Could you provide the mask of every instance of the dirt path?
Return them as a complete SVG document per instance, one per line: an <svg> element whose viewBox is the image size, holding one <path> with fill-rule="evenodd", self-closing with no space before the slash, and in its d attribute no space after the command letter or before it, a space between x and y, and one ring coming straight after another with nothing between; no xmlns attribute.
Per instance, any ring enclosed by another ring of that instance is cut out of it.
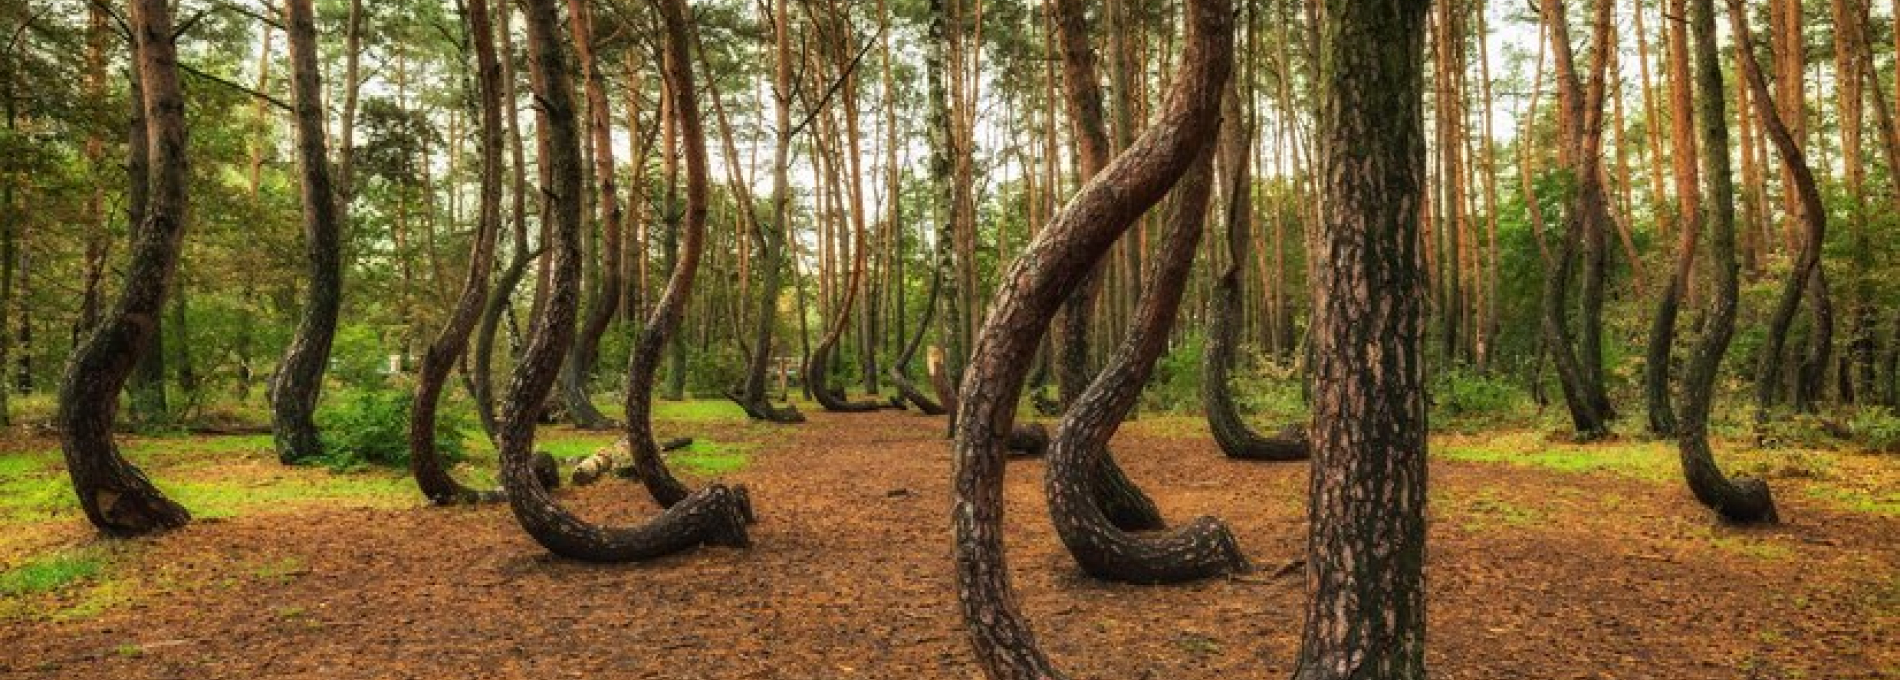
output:
<svg viewBox="0 0 1900 680"><path fill-rule="evenodd" d="M750 486L760 514L750 550L707 549L645 565L595 566L552 559L523 535L505 509L317 509L200 523L137 548L123 571L139 574L135 602L83 620L0 623L0 673L10 677L215 678L622 678L707 679L977 678L956 612L948 560L949 450L939 420L897 413L818 415L804 427L744 431L765 441L750 467L731 477ZM1715 527L1679 488L1618 477L1439 460L1432 469L1430 664L1437 679L1663 678L1676 680L1900 678L1900 519L1832 511L1796 494L1781 500L1793 524L1764 532ZM1274 576L1303 551L1305 467L1225 462L1205 439L1123 435L1116 443L1124 463L1175 522L1211 513L1229 521L1262 574L1168 589L1102 585L1078 577L1043 518L1040 462L1012 462L1009 481L1011 566L1019 593L1049 651L1079 678L1284 678L1296 650L1303 586L1298 572ZM631 522L654 511L638 486L614 481L563 496L595 518Z"/></svg>

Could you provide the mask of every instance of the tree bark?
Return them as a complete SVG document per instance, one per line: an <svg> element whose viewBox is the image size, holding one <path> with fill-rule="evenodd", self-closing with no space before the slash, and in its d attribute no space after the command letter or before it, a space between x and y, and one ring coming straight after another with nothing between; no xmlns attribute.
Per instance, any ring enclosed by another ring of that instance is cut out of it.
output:
<svg viewBox="0 0 1900 680"><path fill-rule="evenodd" d="M470 489L451 477L435 447L436 410L445 381L468 345L469 336L481 316L502 219L503 165L502 73L495 42L495 28L491 23L488 0L467 0L465 16L475 56L479 111L479 140L481 159L477 219L464 285L449 318L421 359L412 405L408 437L411 471L424 495L437 505L498 501L499 493Z"/></svg>
<svg viewBox="0 0 1900 680"><path fill-rule="evenodd" d="M144 209L144 221L137 229L123 291L116 305L74 354L63 378L57 415L64 459L82 509L97 529L111 536L143 535L182 526L190 520L189 513L158 490L143 473L120 455L111 433L121 391L137 357L154 341L154 321L161 313L173 277L185 227L188 167L184 100L178 77L175 34L166 0L136 0L131 3L130 26L134 42L134 56L151 161L150 198Z"/></svg>
<svg viewBox="0 0 1900 680"><path fill-rule="evenodd" d="M584 84L588 125L592 137L598 218L602 225L602 246L598 280L587 313L569 355L562 368L560 390L568 414L575 426L584 429L604 429L612 426L612 422L593 405L587 385L598 358L599 343L619 307L619 298L622 291L619 242L622 224L612 140L612 114L597 59L592 14L588 4L582 0L568 0L569 22Z"/></svg>
<svg viewBox="0 0 1900 680"><path fill-rule="evenodd" d="M1711 235L1710 263L1714 278L1708 321L1685 376L1678 444L1685 480L1695 497L1726 520L1741 523L1776 521L1776 510L1766 483L1758 479L1743 478L1730 481L1715 463L1708 439L1708 419L1720 367L1734 330L1739 293L1732 183L1728 153L1703 153L1703 183L1709 199L1705 216ZM1723 97L1723 80L1718 53L1713 0L1691 0L1688 19L1694 34L1698 96L1696 103L1700 140L1705 150L1729 149ZM1738 17L1736 36L1748 36Z"/></svg>
<svg viewBox="0 0 1900 680"><path fill-rule="evenodd" d="M1419 267L1418 208L1424 189L1424 143L1421 110L1423 21L1429 3L1416 0L1380 0L1329 6L1321 120L1325 138L1325 203L1332 217L1323 227L1314 257L1313 310L1314 399L1311 432L1314 460L1310 484L1306 622L1296 679L1309 680L1359 678L1424 679L1425 603L1424 581L1427 426L1424 375L1424 279Z"/></svg>
<svg viewBox="0 0 1900 680"><path fill-rule="evenodd" d="M292 463L323 455L323 446L313 419L338 322L342 296L341 222L344 205L331 181L316 30L310 0L287 0L286 4L300 172L309 285L306 289L302 320L271 384L273 434L280 461Z"/></svg>
<svg viewBox="0 0 1900 680"><path fill-rule="evenodd" d="M1230 89L1224 97L1222 164L1230 181L1226 219L1228 262L1213 286L1204 348L1201 396L1212 435L1224 455L1236 459L1278 461L1304 460L1310 456L1303 428L1291 428L1277 436L1263 436L1250 428L1240 414L1227 380L1241 336L1244 314L1242 302L1242 273L1248 259L1252 214L1252 184L1249 171L1250 138L1246 121L1242 120L1237 89Z"/></svg>
<svg viewBox="0 0 1900 680"><path fill-rule="evenodd" d="M992 680L1025 680L1063 677L1039 647L1012 594L1002 538L1002 497L1006 439L1012 433L1017 402L1034 354L1058 307L1137 218L1160 200L1214 137L1218 126L1220 93L1232 66L1232 13L1226 0L1196 0L1187 5L1185 49L1162 117L1089 184L1035 238L1006 274L977 342L961 393L963 413L956 426L952 519L959 600L979 662Z"/></svg>
<svg viewBox="0 0 1900 680"><path fill-rule="evenodd" d="M510 191L513 238L510 260L487 297L475 336L470 384L477 414L484 431L492 442L497 433L492 366L496 339L502 318L510 309L514 293L540 251L531 249L527 235L527 187L523 136L517 103L516 71L511 23L511 3L503 3L498 11L499 58L502 68L500 88L507 129L512 190Z"/></svg>
<svg viewBox="0 0 1900 680"><path fill-rule="evenodd" d="M1819 266L1820 250L1826 231L1826 212L1812 171L1791 129L1784 123L1754 54L1745 11L1738 0L1730 0L1729 11L1732 26L1742 45L1738 53L1741 69L1763 132L1776 147L1787 175L1793 179L1792 188L1799 200L1801 218L1805 227L1792 268L1782 288L1769 321L1768 334L1756 376L1758 419L1764 419L1776 402L1787 337L1802 298Z"/></svg>
<svg viewBox="0 0 1900 680"><path fill-rule="evenodd" d="M502 409L501 450L502 478L515 518L534 539L555 554L584 561L621 562L648 559L705 544L746 546L745 528L731 489L714 484L636 528L610 528L589 524L559 506L535 478L530 455L536 420L573 336L579 304L580 222L582 187L578 126L560 42L559 16L553 0L524 0L530 56L543 125L548 131L549 170L542 194L550 206L548 244L553 251L552 286L542 315L535 320L533 334L511 381L511 389ZM683 13L679 0L668 0L664 8L670 32ZM657 360L661 333L654 338L649 353Z"/></svg>
<svg viewBox="0 0 1900 680"><path fill-rule="evenodd" d="M1686 0L1670 0L1669 14L1674 18L1665 22L1669 49L1668 58L1673 164L1678 206L1678 243L1675 268L1662 290L1651 328L1645 366L1644 378L1649 431L1657 436L1668 437L1675 434L1678 422L1670 399L1670 377L1677 318L1683 297L1690 286L1701 219L1697 166L1698 151L1695 139L1694 106L1691 89L1687 29L1681 19L1685 14Z"/></svg>
<svg viewBox="0 0 1900 680"><path fill-rule="evenodd" d="M785 264L785 231L789 218L789 170L791 143L792 54L791 50L788 2L773 4L770 20L773 26L774 56L774 121L775 141L772 163L771 224L756 224L752 236L761 278L759 289L759 309L744 383L734 399L752 419L785 424L803 422L804 418L794 406L776 407L766 397L766 375L775 353L773 338Z"/></svg>
<svg viewBox="0 0 1900 680"><path fill-rule="evenodd" d="M1088 487L1092 453L1103 449L1140 396L1177 315L1200 239L1212 182L1213 143L1209 144L1176 187L1173 221L1154 256L1148 290L1140 302L1126 338L1088 388L1068 409L1050 442L1045 484L1051 518L1063 543L1086 574L1106 580L1133 583L1177 583L1250 569L1231 531L1215 517L1199 517L1181 529L1164 536L1142 536L1123 531L1110 522Z"/></svg>

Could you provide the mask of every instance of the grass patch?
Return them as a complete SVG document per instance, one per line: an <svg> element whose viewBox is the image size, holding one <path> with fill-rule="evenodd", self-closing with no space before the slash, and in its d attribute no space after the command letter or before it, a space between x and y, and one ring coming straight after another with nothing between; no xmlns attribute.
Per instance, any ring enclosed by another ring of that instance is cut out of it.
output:
<svg viewBox="0 0 1900 680"><path fill-rule="evenodd" d="M1495 489L1485 488L1467 497L1452 498L1447 496L1439 496L1432 499L1437 506L1450 508L1450 513L1464 530L1472 532L1518 529L1540 526L1547 522L1548 514L1544 510L1519 504L1502 498Z"/></svg>
<svg viewBox="0 0 1900 680"><path fill-rule="evenodd" d="M1678 472L1674 449L1655 442L1610 443L1585 446L1525 441L1523 436L1507 436L1487 438L1484 442L1469 441L1463 438L1435 447L1434 453L1445 459L1465 462L1498 463L1570 473L1606 472L1647 481L1662 481L1670 479Z"/></svg>
<svg viewBox="0 0 1900 680"><path fill-rule="evenodd" d="M91 579L99 575L105 566L104 556L95 550L73 550L47 555L10 569L0 576L0 595L15 596L39 594L53 592L80 581Z"/></svg>
<svg viewBox="0 0 1900 680"><path fill-rule="evenodd" d="M723 443L707 439L696 439L692 445L683 450L675 452L670 456L670 462L688 473L700 476L715 476L735 472L746 467L751 461L750 451L758 446L750 443Z"/></svg>
<svg viewBox="0 0 1900 680"><path fill-rule="evenodd" d="M655 420L683 422L726 422L743 424L750 421L745 412L735 404L727 400L703 400L665 401L654 402L652 415Z"/></svg>
<svg viewBox="0 0 1900 680"><path fill-rule="evenodd" d="M311 472L307 474L288 474L267 480L249 481L226 479L167 481L161 478L156 482L161 490L192 512L195 519L225 518L291 506L326 504L342 506L397 508L414 505L419 497L412 479L405 474L377 471L346 473Z"/></svg>

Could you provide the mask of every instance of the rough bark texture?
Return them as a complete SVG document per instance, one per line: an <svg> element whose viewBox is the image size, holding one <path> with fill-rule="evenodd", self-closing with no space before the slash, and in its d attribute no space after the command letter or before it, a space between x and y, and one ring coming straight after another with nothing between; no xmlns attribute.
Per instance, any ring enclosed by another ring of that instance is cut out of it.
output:
<svg viewBox="0 0 1900 680"><path fill-rule="evenodd" d="M172 21L166 0L136 0L131 3L130 26L151 159L150 194L142 224L137 228L123 291L113 308L74 353L62 381L57 417L64 459L80 504L93 525L110 536L134 536L183 526L191 517L185 509L163 495L142 472L121 456L111 436L120 394L137 358L156 340L153 331L173 278L185 228L188 168L184 100L180 86Z"/></svg>
<svg viewBox="0 0 1900 680"><path fill-rule="evenodd" d="M1670 397L1671 362L1681 299L1688 289L1693 274L1698 235L1702 226L1697 165L1698 154L1690 79L1690 61L1685 14L1686 0L1670 0L1666 9L1665 33L1668 41L1668 64L1673 173L1677 191L1678 252L1673 273L1663 288L1649 336L1644 375L1648 427L1653 434L1667 437L1675 434L1678 423Z"/></svg>
<svg viewBox="0 0 1900 680"><path fill-rule="evenodd" d="M510 4L503 3L499 11L501 44L501 98L508 123L508 169L514 189L509 196L514 222L514 250L482 309L482 321L475 331L474 367L469 371L469 391L475 399L475 412L491 442L495 439L495 397L494 378L495 334L501 330L502 315L507 313L516 289L541 251L530 252L528 245L528 168L522 157L521 110L515 104L515 66L514 29L509 26Z"/></svg>
<svg viewBox="0 0 1900 680"><path fill-rule="evenodd" d="M1794 134L1782 119L1754 53L1744 8L1733 0L1728 5L1731 24L1744 43L1737 56L1763 131L1776 148L1801 206L1800 215L1805 227L1792 268L1783 286L1769 320L1768 333L1756 379L1758 416L1763 418L1776 401L1788 333L1800 306L1801 298L1813 281L1826 231L1826 212L1814 175Z"/></svg>
<svg viewBox="0 0 1900 680"><path fill-rule="evenodd" d="M665 28L665 78L683 152L686 200L677 265L632 350L625 385L626 435L633 455L633 467L652 497L663 507L672 508L699 498L671 475L662 458L652 430L651 399L667 337L676 332L690 300L703 249L709 201L706 143L694 81L684 0L666 0L659 5ZM724 509L749 522L753 516L745 487L736 485L729 488L715 485L710 492L731 507ZM718 513L722 509L712 505L704 511Z"/></svg>
<svg viewBox="0 0 1900 680"><path fill-rule="evenodd" d="M270 385L274 441L280 461L291 463L322 455L322 445L313 419L338 322L342 296L341 219L345 199L337 194L331 181L316 30L310 0L289 0L286 4L298 157L303 201L303 221L309 280L299 326Z"/></svg>
<svg viewBox="0 0 1900 680"><path fill-rule="evenodd" d="M1708 439L1708 420L1720 366L1734 331L1739 292L1732 182L1728 153L1703 153L1703 182L1708 198L1705 221L1710 230L1710 264L1714 277L1707 325L1686 372L1678 433L1680 459L1687 484L1697 499L1730 522L1775 522L1777 515L1768 486L1760 479L1743 478L1730 481L1715 463ZM1691 0L1689 23L1694 36L1698 95L1696 103L1701 145L1710 150L1728 148L1721 68L1718 53L1713 0ZM1737 19L1737 35L1748 35Z"/></svg>
<svg viewBox="0 0 1900 680"><path fill-rule="evenodd" d="M598 219L602 225L602 242L598 281L587 313L561 372L560 392L570 420L578 427L585 429L606 429L613 423L592 404L587 385L598 358L599 343L618 309L621 291L620 242L622 215L618 194L611 128L612 115L595 52L593 22L588 2L568 0L570 26L584 81L588 126L593 142L594 178L597 183Z"/></svg>
<svg viewBox="0 0 1900 680"><path fill-rule="evenodd" d="M476 59L476 79L480 119L479 136L481 166L476 227L464 284L450 317L422 357L412 403L408 433L411 471L424 495L438 505L500 500L497 493L472 489L457 482L448 472L435 446L436 411L446 379L467 347L469 338L482 313L501 222L503 134L501 72L488 0L468 0L465 15Z"/></svg>
<svg viewBox="0 0 1900 680"><path fill-rule="evenodd" d="M1012 592L1002 538L1005 441L1014 428L1015 411L1024 380L1053 315L1124 231L1164 195L1209 143L1217 128L1220 93L1232 66L1232 13L1226 0L1196 0L1187 4L1183 56L1164 110L1151 128L1098 175L1042 230L1004 276L976 345L961 391L963 414L957 424L952 516L959 600L978 660L992 680L1026 680L1063 677L1038 646Z"/></svg>
<svg viewBox="0 0 1900 680"><path fill-rule="evenodd" d="M1226 248L1230 257L1213 285L1204 347L1201 395L1211 431L1223 454L1234 459L1280 461L1304 460L1310 456L1303 427L1292 427L1276 436L1262 436L1247 425L1235 403L1228 379L1242 333L1244 310L1242 296L1242 274L1248 259L1252 214L1252 188L1249 170L1250 136L1241 115L1238 92L1231 88L1224 98L1221 163L1229 181L1226 221Z"/></svg>
<svg viewBox="0 0 1900 680"><path fill-rule="evenodd" d="M1424 353L1425 273L1421 268L1419 208L1424 188L1424 141L1421 111L1423 21L1429 3L1421 0L1375 0L1330 6L1322 80L1323 200L1330 213L1318 236L1312 285L1314 380L1307 586L1309 596L1297 680L1425 678L1425 529L1427 426Z"/></svg>
<svg viewBox="0 0 1900 680"><path fill-rule="evenodd" d="M1090 451L1101 450L1138 400L1157 359L1164 350L1183 295L1201 235L1212 182L1212 144L1178 183L1173 218L1153 257L1148 289L1132 318L1128 336L1062 419L1051 441L1045 484L1051 518L1062 541L1083 571L1096 578L1131 583L1177 583L1248 569L1249 565L1231 531L1218 519L1203 516L1167 536L1143 536L1122 531L1107 519L1087 486Z"/></svg>
<svg viewBox="0 0 1900 680"><path fill-rule="evenodd" d="M503 405L500 450L503 482L516 519L535 540L557 555L586 561L621 562L653 558L703 544L744 546L748 543L733 489L710 485L637 528L606 528L587 523L559 506L536 479L529 453L537 418L573 336L579 296L581 184L580 145L571 84L567 81L555 0L524 0L531 65L544 128L549 132L548 179L542 193L551 206L548 242L553 251L552 287L542 314L535 322L532 337L512 377L508 396ZM668 27L684 13L677 0L666 2Z"/></svg>

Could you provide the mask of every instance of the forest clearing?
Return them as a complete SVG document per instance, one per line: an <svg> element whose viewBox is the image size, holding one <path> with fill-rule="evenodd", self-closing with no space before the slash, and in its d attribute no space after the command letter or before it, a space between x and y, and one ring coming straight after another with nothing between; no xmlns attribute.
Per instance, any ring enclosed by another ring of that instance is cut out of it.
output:
<svg viewBox="0 0 1900 680"><path fill-rule="evenodd" d="M759 518L751 550L709 549L620 570L553 560L519 533L502 508L429 510L403 478L371 472L350 473L348 490L312 485L329 473L282 470L259 438L196 439L160 448L141 461L183 485L300 490L282 496L266 490L154 545L90 544L72 509L8 508L9 535L38 538L5 546L4 562L75 560L94 565L77 587L8 597L0 646L12 651L1 670L18 677L388 677L419 673L459 677L866 678L969 677L978 672L965 650L945 569L948 452L932 419L898 412L862 417L820 414L785 438L730 407L717 418L659 422L662 434L689 433L743 450L744 465L716 473L777 501ZM1445 678L1883 678L1900 665L1900 545L1893 465L1850 454L1787 451L1741 457L1736 465L1768 474L1803 520L1763 532L1705 522L1677 487L1668 447L1627 442L1549 446L1533 432L1435 438L1429 595L1434 618L1429 664ZM1172 588L1108 584L1078 576L1045 523L1034 460L1012 469L1009 501L1020 515L1009 538L1025 607L1051 632L1046 645L1084 677L1220 678L1286 675L1298 644L1299 561L1304 537L1304 464L1263 465L1224 459L1206 443L1204 425L1177 417L1133 422L1116 441L1132 476L1149 486L1172 517L1220 514L1263 568L1256 574ZM637 486L620 480L580 489L565 499L596 521L633 521L655 510ZM544 434L572 457L612 438L563 431ZM0 479L12 494L32 476Z"/></svg>
<svg viewBox="0 0 1900 680"><path fill-rule="evenodd" d="M0 500L0 675L37 678L554 677L1065 680L1069 678L1900 680L1900 91L1899 0L377 0L0 0Z"/></svg>

